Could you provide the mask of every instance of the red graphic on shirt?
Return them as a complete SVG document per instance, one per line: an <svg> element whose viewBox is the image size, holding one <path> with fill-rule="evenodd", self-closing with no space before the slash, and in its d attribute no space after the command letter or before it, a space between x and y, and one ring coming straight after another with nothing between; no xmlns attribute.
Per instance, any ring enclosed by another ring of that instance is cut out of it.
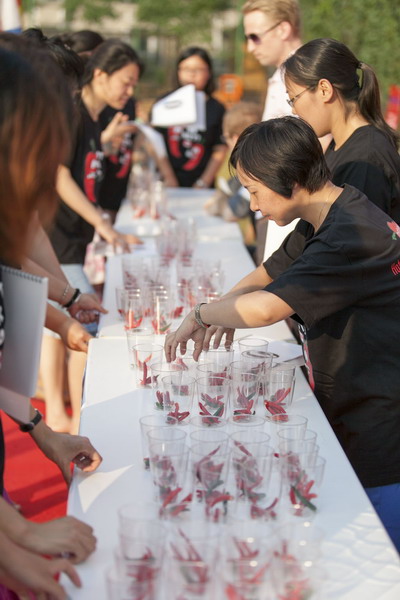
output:
<svg viewBox="0 0 400 600"><path fill-rule="evenodd" d="M103 152L94 149L94 143L92 139L90 142L91 151L86 154L84 169L84 178L83 182L84 186L84 191L88 199L93 203L97 201L95 188L97 180L101 179L103 173L102 168L102 164Z"/></svg>
<svg viewBox="0 0 400 600"><path fill-rule="evenodd" d="M400 238L400 228L398 224L396 222L392 221L391 222L387 222L387 224L389 228L393 233L392 238L395 239L396 239L396 237Z"/></svg>
<svg viewBox="0 0 400 600"><path fill-rule="evenodd" d="M398 260L397 263L392 263L391 267L392 273L396 276L400 275L400 260Z"/></svg>
<svg viewBox="0 0 400 600"><path fill-rule="evenodd" d="M196 168L200 162L204 154L204 148L205 147L200 144L193 144L191 151L192 157L183 165L183 169L188 171L192 170Z"/></svg>
<svg viewBox="0 0 400 600"><path fill-rule="evenodd" d="M130 150L126 150L123 152L121 152L117 155L112 155L108 157L110 161L114 164L119 164L120 168L115 175L116 178L121 179L125 178L128 175L131 163L132 152Z"/></svg>
<svg viewBox="0 0 400 600"><path fill-rule="evenodd" d="M168 145L171 155L176 158L181 158L180 143L180 136L182 129L181 127L169 127L168 130Z"/></svg>
<svg viewBox="0 0 400 600"><path fill-rule="evenodd" d="M116 165L120 165L120 168L115 175L116 178L121 179L127 177L130 169L132 157L132 145L131 136L125 136L123 140L119 149L118 153L113 154L108 157L109 161Z"/></svg>

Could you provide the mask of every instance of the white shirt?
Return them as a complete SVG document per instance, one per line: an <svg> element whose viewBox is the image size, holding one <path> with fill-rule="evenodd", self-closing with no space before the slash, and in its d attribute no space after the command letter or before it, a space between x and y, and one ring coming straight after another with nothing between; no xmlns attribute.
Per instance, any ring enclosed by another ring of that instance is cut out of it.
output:
<svg viewBox="0 0 400 600"><path fill-rule="evenodd" d="M273 75L268 81L268 86L263 115L262 118L263 121L271 118L275 118L292 114L292 110L287 101L287 97L285 85L281 68L277 68Z"/></svg>

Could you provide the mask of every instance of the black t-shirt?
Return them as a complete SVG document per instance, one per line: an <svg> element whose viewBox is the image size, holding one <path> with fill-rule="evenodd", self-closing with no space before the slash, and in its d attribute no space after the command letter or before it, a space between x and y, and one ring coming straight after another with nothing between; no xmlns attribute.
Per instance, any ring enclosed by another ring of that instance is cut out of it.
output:
<svg viewBox="0 0 400 600"><path fill-rule="evenodd" d="M342 193L333 205L316 235L311 225L301 221L296 226L297 235L287 240L264 264L267 272L275 280L265 289L284 300L296 313L295 318L303 324L300 328L306 336L305 357L309 357L312 366L309 379L315 390L315 394L363 485L372 487L400 482L400 229L392 219L375 206L360 192L346 184Z"/></svg>
<svg viewBox="0 0 400 600"><path fill-rule="evenodd" d="M99 197L99 203L102 208L110 210L118 211L120 205L126 194L131 166L133 144L134 134L126 134L120 148L119 153L105 158L104 165L104 176L100 186ZM105 129L118 111L108 105L101 113L99 118L101 130ZM136 115L135 102L133 98L129 99L122 112L128 116L130 120L134 120Z"/></svg>
<svg viewBox="0 0 400 600"><path fill-rule="evenodd" d="M70 165L72 177L91 202L97 204L100 185L103 175L103 153L100 138L101 129L98 122L93 121L83 103L80 104L80 121L76 136L75 144ZM93 238L94 228L73 210L61 201L58 208L49 236L58 259L61 264L84 264L86 248Z"/></svg>
<svg viewBox="0 0 400 600"><path fill-rule="evenodd" d="M165 128L156 128L163 136L166 144L169 161L181 187L192 187L196 180L200 178L206 167L215 146L224 143L222 136L222 121L225 110L224 106L220 102L210 96L206 101L206 131L200 131L189 126L185 127L180 126Z"/></svg>
<svg viewBox="0 0 400 600"><path fill-rule="evenodd" d="M366 125L355 130L354 132L338 150L334 150L335 145L333 140L325 153L327 163L332 173L332 181L337 185L350 184L360 190L375 204L394 219L398 223L400 223L400 157L396 149L382 132L374 126Z"/></svg>

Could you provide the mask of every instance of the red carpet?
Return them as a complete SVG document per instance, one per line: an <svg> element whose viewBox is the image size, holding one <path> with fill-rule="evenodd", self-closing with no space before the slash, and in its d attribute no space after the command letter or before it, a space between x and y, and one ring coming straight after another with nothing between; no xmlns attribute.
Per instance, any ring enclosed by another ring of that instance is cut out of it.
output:
<svg viewBox="0 0 400 600"><path fill-rule="evenodd" d="M21 432L15 422L2 413L1 417L3 425L6 450L5 473L5 488L14 503L20 505L22 514L27 518L40 522L64 516L66 512L67 488L63 478L57 466L46 458L36 445L28 433ZM44 403L39 400L33 400L34 405L44 414Z"/></svg>

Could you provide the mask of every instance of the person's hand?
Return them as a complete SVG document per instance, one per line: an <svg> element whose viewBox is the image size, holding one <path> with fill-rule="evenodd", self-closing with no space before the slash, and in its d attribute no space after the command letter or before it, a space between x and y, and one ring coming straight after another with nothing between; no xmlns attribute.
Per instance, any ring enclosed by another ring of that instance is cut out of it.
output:
<svg viewBox="0 0 400 600"><path fill-rule="evenodd" d="M84 561L96 548L96 539L93 534L93 528L72 516L68 516L62 518L42 523L36 523L31 521L25 520L25 527L22 529L21 534L16 542L28 550L41 554L68 558L72 563L76 564Z"/></svg>
<svg viewBox="0 0 400 600"><path fill-rule="evenodd" d="M207 330L198 324L194 317L194 311L191 311L185 318L177 330L167 335L164 347L165 354L167 362L175 361L176 357L176 350L179 345L181 354L186 354L187 342L191 338L194 342L194 347L193 358L197 361L203 348L204 337Z"/></svg>
<svg viewBox="0 0 400 600"><path fill-rule="evenodd" d="M128 121L129 117L121 112L117 112L106 128L101 132L101 141L106 154L111 154L117 152L120 147L126 133L135 133L137 130L137 126Z"/></svg>
<svg viewBox="0 0 400 600"><path fill-rule="evenodd" d="M230 328L214 326L210 326L206 331L203 344L203 349L208 350L210 346L211 339L214 338L212 347L215 349L219 347L221 343L223 335L225 335L225 348L229 349L233 343L235 330Z"/></svg>
<svg viewBox="0 0 400 600"><path fill-rule="evenodd" d="M67 484L70 484L72 477L70 464L73 463L80 469L85 472L92 472L96 470L102 461L102 458L86 437L55 432L48 427L41 421L32 432L32 436L37 444L47 457L58 465Z"/></svg>
<svg viewBox="0 0 400 600"><path fill-rule="evenodd" d="M8 588L14 591L20 597L31 597L31 591L38 597L54 600L68 600L65 590L54 578L62 572L65 573L77 587L81 587L81 581L75 569L67 559L63 558L49 560L40 556L21 547L10 540L3 533L0 538L0 581Z"/></svg>
<svg viewBox="0 0 400 600"><path fill-rule="evenodd" d="M66 317L65 321L62 324L58 332L65 345L72 350L87 352L89 340L93 337L88 332L79 322L72 318Z"/></svg>
<svg viewBox="0 0 400 600"><path fill-rule="evenodd" d="M139 238L132 234L124 234L117 232L116 231L117 236L116 237L115 245L120 246L124 248L127 248L127 252L130 252L130 245L142 245L143 241Z"/></svg>
<svg viewBox="0 0 400 600"><path fill-rule="evenodd" d="M95 294L82 293L79 297L77 301L72 304L68 311L71 316L82 323L89 323L97 320L99 312L105 314L108 312L101 304Z"/></svg>
<svg viewBox="0 0 400 600"><path fill-rule="evenodd" d="M106 241L114 246L114 248L121 247L123 251L129 253L130 251L130 244L143 244L142 240L131 234L124 234L119 232L112 227L110 223L105 220L103 220L96 226L96 230Z"/></svg>

